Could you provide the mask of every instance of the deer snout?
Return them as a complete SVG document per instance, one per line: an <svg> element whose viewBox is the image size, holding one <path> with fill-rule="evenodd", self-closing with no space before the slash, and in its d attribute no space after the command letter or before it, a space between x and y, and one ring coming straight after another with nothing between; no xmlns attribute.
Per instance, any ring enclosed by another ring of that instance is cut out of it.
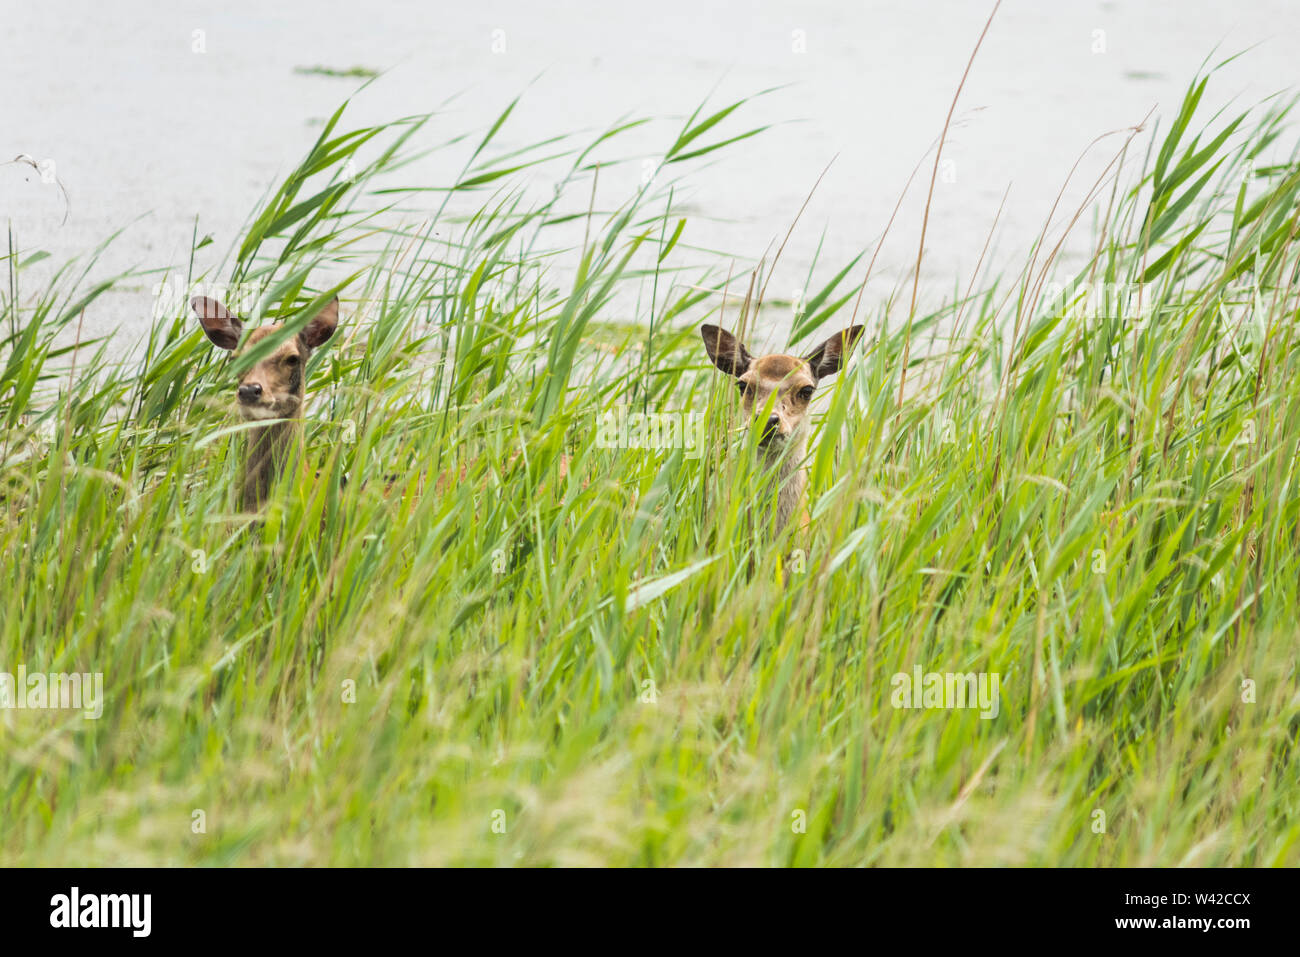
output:
<svg viewBox="0 0 1300 957"><path fill-rule="evenodd" d="M238 386L238 397L241 403L248 404L256 403L261 401L263 393L263 389L261 383L243 383Z"/></svg>

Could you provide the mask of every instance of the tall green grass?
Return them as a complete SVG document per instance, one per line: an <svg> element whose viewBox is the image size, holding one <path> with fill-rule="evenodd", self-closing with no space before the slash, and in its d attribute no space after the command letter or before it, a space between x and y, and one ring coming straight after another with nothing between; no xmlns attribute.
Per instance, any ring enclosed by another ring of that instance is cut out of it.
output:
<svg viewBox="0 0 1300 957"><path fill-rule="evenodd" d="M80 316L123 277L94 279L94 254L35 291L23 284L33 251L10 250L0 323L0 549L7 584L0 608L0 670L103 672L106 710L97 722L68 711L0 710L0 863L32 864L1295 865L1300 858L1297 661L1300 362L1296 333L1300 163L1261 164L1294 136L1289 103L1268 103L1231 119L1201 116L1202 76L1145 162L1138 186L1120 175L1099 184L1094 258L1065 276L1047 238L1018 275L991 280L915 322L882 306L859 316L874 332L822 398L810 459L810 536L745 534L760 475L731 415L736 390L707 364L696 329L705 320L753 330L765 315L735 303L763 286L725 256L693 246L671 192L697 161L752 134L733 104L666 134L660 174L615 210L592 207L592 178L617 167L626 121L587 142L567 137L511 153L495 145L510 109L480 136L426 146L437 117L342 133L340 109L302 163L250 218L246 236L209 280L255 290L256 315L298 327L337 289L345 301L340 334L312 360L303 468L278 485L262 517L233 510L241 434L229 408L238 360L210 349L184 309L158 323L128 363L110 363L101 341L72 346ZM1002 678L1000 714L893 708L890 677L919 665L927 672L995 672ZM706 451L603 448L600 417L622 406L704 414ZM848 325L861 259L837 265L793 328L796 348ZM441 191L400 180L428 148L470 150L462 175ZM532 199L523 176L552 176L554 198Z"/></svg>

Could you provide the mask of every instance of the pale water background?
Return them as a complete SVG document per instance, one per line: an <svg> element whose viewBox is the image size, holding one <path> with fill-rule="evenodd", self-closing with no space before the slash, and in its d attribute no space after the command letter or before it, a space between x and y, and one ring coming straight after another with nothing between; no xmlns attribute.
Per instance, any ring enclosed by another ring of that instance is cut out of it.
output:
<svg viewBox="0 0 1300 957"><path fill-rule="evenodd" d="M879 236L911 171L933 142L992 3L981 0L742 2L697 1L540 3L527 0L460 2L285 0L276 3L116 0L0 0L0 163L20 153L53 162L72 204L64 226L62 197L27 166L0 166L0 220L10 220L21 247L64 256L88 250L115 230L128 227L97 272L185 265L196 215L216 242L199 253L199 270L220 262L261 195L301 159L327 117L362 81L295 73L296 67L369 68L388 72L357 97L345 128L430 110L459 94L433 126L433 140L485 129L512 97L526 93L500 141L511 148L576 130L598 131L624 116L665 117L642 142L662 151L683 119L708 95L715 106L778 84L785 87L746 106L722 132L770 123L776 128L721 154L720 162L693 171L676 198L693 219L683 241L753 259L781 238L824 166L836 157L773 276L769 297L787 298L802 285L823 231L827 231L815 286ZM1210 110L1233 100L1242 107L1295 84L1300 56L1300 3L1295 0L1006 0L976 61L943 155L952 162L936 189L922 279L930 292L945 296L968 283L1007 185L1011 185L994 252L994 266L1017 265L1041 228L1071 167L1096 136L1135 124L1153 108L1167 125L1198 65L1261 44L1218 75L1205 98ZM878 301L907 274L916 257L928 165L899 215L869 291ZM149 284L143 281L98 302L86 316L88 336L115 330L125 344L139 339L152 320ZM1114 136L1086 157L1061 208L1071 210L1120 145ZM611 207L635 189L641 169L631 164L602 173L601 206ZM1077 257L1088 246L1086 222L1067 249ZM466 153L448 155L444 186ZM192 52L194 30L204 30L205 53Z"/></svg>

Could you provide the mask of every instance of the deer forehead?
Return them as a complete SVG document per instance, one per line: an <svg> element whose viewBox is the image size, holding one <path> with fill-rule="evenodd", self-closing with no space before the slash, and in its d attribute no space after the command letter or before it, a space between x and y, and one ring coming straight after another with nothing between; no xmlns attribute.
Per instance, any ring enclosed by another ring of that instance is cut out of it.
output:
<svg viewBox="0 0 1300 957"><path fill-rule="evenodd" d="M281 344L279 348L261 360L261 362L276 362L290 355L301 355L303 351L302 345L297 337L293 337ZM281 329L282 324L277 323L257 328L249 332L240 350L245 351L251 348L268 336Z"/></svg>
<svg viewBox="0 0 1300 957"><path fill-rule="evenodd" d="M753 362L750 368L740 379L763 389L797 389L816 384L807 361L794 355L774 354L761 357Z"/></svg>

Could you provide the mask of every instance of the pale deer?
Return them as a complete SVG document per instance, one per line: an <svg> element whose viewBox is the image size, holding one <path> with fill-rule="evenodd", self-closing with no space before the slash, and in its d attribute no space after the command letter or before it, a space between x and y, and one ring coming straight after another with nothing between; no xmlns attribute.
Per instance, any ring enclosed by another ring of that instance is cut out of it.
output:
<svg viewBox="0 0 1300 957"><path fill-rule="evenodd" d="M261 508L277 475L283 470L300 435L305 392L304 368L311 353L334 334L338 321L339 303L335 297L295 336L289 338L243 373L237 384L238 411L245 421L262 421L267 424L251 429L246 436L246 451L238 498L240 509L252 512ZM196 296L190 302L208 338L217 347L237 353L245 351L283 327L278 323L258 327L243 335L243 322L217 300L204 296Z"/></svg>
<svg viewBox="0 0 1300 957"><path fill-rule="evenodd" d="M735 378L740 393L743 412L751 428L759 430L756 443L765 467L775 473L777 489L773 532L779 534L801 508L807 483L805 464L809 426L808 410L819 381L838 372L865 327L857 325L831 337L804 358L781 353L754 357L740 340L719 326L706 324L700 330L709 358L718 369Z"/></svg>

